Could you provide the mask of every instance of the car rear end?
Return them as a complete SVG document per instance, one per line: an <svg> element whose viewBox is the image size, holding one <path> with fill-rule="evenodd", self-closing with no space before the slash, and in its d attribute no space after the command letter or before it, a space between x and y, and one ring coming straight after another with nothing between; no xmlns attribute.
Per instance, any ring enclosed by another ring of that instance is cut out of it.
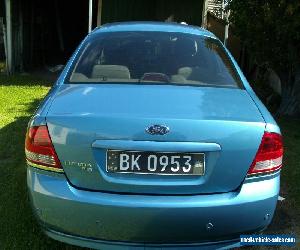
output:
<svg viewBox="0 0 300 250"><path fill-rule="evenodd" d="M167 25L169 31L165 33L166 25L148 24L131 24L126 26L108 27L96 32L77 51L62 75L58 84L30 122L26 138L27 178L31 199L35 213L47 234L55 239L82 246L106 249L120 248L171 247L217 248L235 246L241 234L260 232L269 225L273 216L279 191L280 169L282 165L283 146L279 128L266 110L256 98L232 59L217 41L200 30L177 25ZM223 72L219 79L216 73L205 74L201 66L204 55L214 59L218 68ZM164 59L172 57L181 48L186 48L184 53L178 52L184 65L177 65L174 71ZM124 57L135 59L126 61L121 57L114 57L114 53L127 53L132 48L138 51ZM131 32L126 34L118 32L125 28ZM137 32L146 27L148 32ZM196 61L197 65L186 63ZM147 70L140 65L147 65Z"/></svg>

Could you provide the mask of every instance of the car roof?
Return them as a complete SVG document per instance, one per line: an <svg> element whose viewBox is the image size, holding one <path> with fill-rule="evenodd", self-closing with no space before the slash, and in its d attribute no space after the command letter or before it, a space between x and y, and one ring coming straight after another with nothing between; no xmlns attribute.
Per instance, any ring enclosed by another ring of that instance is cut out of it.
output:
<svg viewBox="0 0 300 250"><path fill-rule="evenodd" d="M93 35L105 32L115 32L138 31L147 31L168 32L173 32L186 33L200 35L213 38L217 37L212 33L203 28L196 26L189 25L185 24L181 24L173 22L147 22L143 21L145 22L123 22L111 23L105 24L93 30L93 32L89 35L93 36Z"/></svg>

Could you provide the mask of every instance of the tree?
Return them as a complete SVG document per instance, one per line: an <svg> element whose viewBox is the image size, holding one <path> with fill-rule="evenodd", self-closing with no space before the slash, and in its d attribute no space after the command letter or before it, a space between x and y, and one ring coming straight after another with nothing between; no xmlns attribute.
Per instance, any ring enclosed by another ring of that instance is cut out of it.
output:
<svg viewBox="0 0 300 250"><path fill-rule="evenodd" d="M280 78L282 85L282 90L281 103L277 114L300 116L300 1L292 0L249 0L245 1L239 0L230 0L228 7L230 10L230 17L229 21L233 24L235 32L241 39L249 52L250 56L259 64L269 65L272 69L276 71Z"/></svg>

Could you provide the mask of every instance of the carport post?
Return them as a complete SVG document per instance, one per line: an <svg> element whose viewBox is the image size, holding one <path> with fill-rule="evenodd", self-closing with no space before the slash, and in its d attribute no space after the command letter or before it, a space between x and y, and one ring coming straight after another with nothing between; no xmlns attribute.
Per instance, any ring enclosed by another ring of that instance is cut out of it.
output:
<svg viewBox="0 0 300 250"><path fill-rule="evenodd" d="M207 16L208 4L208 0L203 0L203 4L202 15L202 23L201 27L206 28L207 28Z"/></svg>
<svg viewBox="0 0 300 250"><path fill-rule="evenodd" d="M229 22L230 10L226 13L226 22L224 34L224 44L226 48L228 40L229 34L229 24L230 26Z"/></svg>
<svg viewBox="0 0 300 250"><path fill-rule="evenodd" d="M90 33L92 29L92 15L93 3L92 5L93 1L94 0L89 0L89 18L88 29L88 33Z"/></svg>
<svg viewBox="0 0 300 250"><path fill-rule="evenodd" d="M102 19L101 21L102 17L102 0L98 0L98 4L97 17L97 27L101 26L101 25Z"/></svg>
<svg viewBox="0 0 300 250"><path fill-rule="evenodd" d="M7 56L7 70L8 74L11 74L13 71L12 51L12 32L11 7L11 0L5 0L6 19L6 34Z"/></svg>

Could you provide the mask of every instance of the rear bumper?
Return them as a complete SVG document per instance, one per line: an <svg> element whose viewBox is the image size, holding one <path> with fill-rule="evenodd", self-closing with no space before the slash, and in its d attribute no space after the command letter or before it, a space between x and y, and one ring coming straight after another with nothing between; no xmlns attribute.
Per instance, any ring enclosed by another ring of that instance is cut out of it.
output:
<svg viewBox="0 0 300 250"><path fill-rule="evenodd" d="M74 245L91 248L105 250L148 250L146 249L153 250L180 250L178 249L187 250L212 250L219 249L217 250L230 249L235 248L240 246L239 239L228 240L224 241L214 242L196 243L176 244L151 244L126 242L110 241L99 240L81 237L67 234L48 229L45 229L44 232L50 237L56 240L60 241Z"/></svg>
<svg viewBox="0 0 300 250"><path fill-rule="evenodd" d="M238 192L208 195L172 196L130 195L83 191L71 187L63 174L48 173L44 171L28 168L27 175L27 180L33 207L37 217L49 236L53 238L73 244L95 248L108 246L112 247L129 246L137 248L148 246L165 246L169 249L175 246L193 246L199 249L201 245L207 249L209 245L219 248L225 245L232 245L234 240L239 238L239 234L253 233L264 229L271 221L276 206L279 189L279 173L268 179L244 183Z"/></svg>

